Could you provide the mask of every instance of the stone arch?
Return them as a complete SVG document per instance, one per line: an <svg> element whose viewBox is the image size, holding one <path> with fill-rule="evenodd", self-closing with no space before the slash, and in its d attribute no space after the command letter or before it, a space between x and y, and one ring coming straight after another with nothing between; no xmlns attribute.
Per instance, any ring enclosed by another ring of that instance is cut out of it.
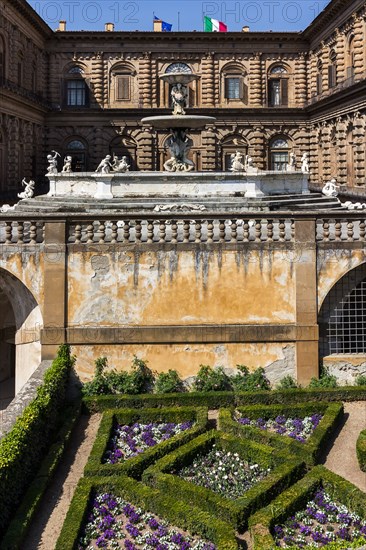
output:
<svg viewBox="0 0 366 550"><path fill-rule="evenodd" d="M268 156L268 169L278 171L286 170L286 167L289 162L289 157L290 153L293 149L293 140L291 136L287 134L279 133L281 134L273 134L268 140L267 152Z"/></svg>
<svg viewBox="0 0 366 550"><path fill-rule="evenodd" d="M109 145L109 154L113 157L115 155L119 157L125 156L127 157L127 161L130 166L131 171L137 170L137 145L136 140L129 136L115 136L111 141Z"/></svg>
<svg viewBox="0 0 366 550"><path fill-rule="evenodd" d="M40 332L43 322L41 310L33 294L21 280L5 269L0 268L0 378L0 398L6 400L11 399L21 388L37 368L41 360ZM2 405L7 404L5 400Z"/></svg>
<svg viewBox="0 0 366 550"><path fill-rule="evenodd" d="M222 138L219 144L221 161L222 165L222 170L227 171L231 168L231 155L238 151L243 154L243 159L248 153L248 141L244 137L239 134L229 134Z"/></svg>
<svg viewBox="0 0 366 550"><path fill-rule="evenodd" d="M220 74L220 80L221 96L226 103L238 102L239 101L245 104L248 104L248 72L245 66L238 62L227 62L222 68Z"/></svg>
<svg viewBox="0 0 366 550"><path fill-rule="evenodd" d="M82 137L78 135L74 135L66 138L63 145L62 150L63 154L63 158L69 154L72 158L72 170L76 172L83 172L87 170L88 162L88 153L89 145L87 141Z"/></svg>
<svg viewBox="0 0 366 550"><path fill-rule="evenodd" d="M343 274L333 285L325 297L319 311L318 317L319 329L319 354L321 358L331 355L358 354L366 355L366 321L365 317L366 305L366 261L362 263Z"/></svg>

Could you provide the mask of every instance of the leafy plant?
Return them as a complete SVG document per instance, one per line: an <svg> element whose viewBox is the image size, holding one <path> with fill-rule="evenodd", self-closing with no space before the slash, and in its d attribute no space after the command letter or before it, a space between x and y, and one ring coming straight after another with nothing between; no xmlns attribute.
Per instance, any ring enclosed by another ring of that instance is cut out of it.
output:
<svg viewBox="0 0 366 550"><path fill-rule="evenodd" d="M181 378L176 370L169 369L167 373L159 373L156 378L155 385L154 389L155 393L176 393L185 392L186 389Z"/></svg>
<svg viewBox="0 0 366 550"><path fill-rule="evenodd" d="M270 390L270 383L266 376L263 368L259 368L252 372L244 365L237 365L238 373L231 378L231 383L234 391L247 391Z"/></svg>
<svg viewBox="0 0 366 550"><path fill-rule="evenodd" d="M194 390L199 391L205 392L212 391L223 391L232 389L230 379L222 367L218 367L214 369L207 365L201 365L193 385Z"/></svg>
<svg viewBox="0 0 366 550"><path fill-rule="evenodd" d="M355 385L360 386L366 386L366 375L360 375L358 376L357 376L355 381Z"/></svg>
<svg viewBox="0 0 366 550"><path fill-rule="evenodd" d="M285 375L279 382L276 389L283 390L289 389L293 389L298 387L296 380L291 376L289 375Z"/></svg>
<svg viewBox="0 0 366 550"><path fill-rule="evenodd" d="M329 370L325 367L321 369L321 371L320 378L318 379L314 377L312 377L308 387L311 388L336 388L338 385L336 376L334 375L329 374Z"/></svg>

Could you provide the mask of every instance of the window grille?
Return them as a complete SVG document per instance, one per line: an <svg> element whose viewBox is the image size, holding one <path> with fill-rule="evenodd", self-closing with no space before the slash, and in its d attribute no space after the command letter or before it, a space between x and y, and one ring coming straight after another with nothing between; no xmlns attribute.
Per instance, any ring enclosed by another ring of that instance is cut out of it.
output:
<svg viewBox="0 0 366 550"><path fill-rule="evenodd" d="M323 357L330 354L347 354L366 353L366 264L363 264L345 275L330 291L325 300L321 309L319 321L320 329L320 355Z"/></svg>

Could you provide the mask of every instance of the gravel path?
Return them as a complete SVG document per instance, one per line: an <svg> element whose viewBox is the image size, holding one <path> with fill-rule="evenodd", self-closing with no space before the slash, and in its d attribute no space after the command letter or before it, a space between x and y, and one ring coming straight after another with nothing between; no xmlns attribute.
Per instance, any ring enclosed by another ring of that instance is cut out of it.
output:
<svg viewBox="0 0 366 550"><path fill-rule="evenodd" d="M357 460L356 449L356 442L360 432L366 428L366 402L353 402L343 404L346 415L346 420L344 425L336 437L324 463L327 468L351 482L366 493L366 473L361 471Z"/></svg>
<svg viewBox="0 0 366 550"><path fill-rule="evenodd" d="M39 510L23 544L20 550L50 550L54 549L78 482L81 477L95 439L101 418L101 414L96 414L90 417L81 416L72 436L65 456L61 463L51 484L46 492Z"/></svg>

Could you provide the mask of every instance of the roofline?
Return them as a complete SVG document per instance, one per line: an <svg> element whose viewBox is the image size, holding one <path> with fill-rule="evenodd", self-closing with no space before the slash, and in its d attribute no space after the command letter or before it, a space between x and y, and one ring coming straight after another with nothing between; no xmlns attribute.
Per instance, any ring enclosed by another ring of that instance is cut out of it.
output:
<svg viewBox="0 0 366 550"><path fill-rule="evenodd" d="M54 32L50 27L38 13L34 9L26 0L7 0L19 13L26 17L28 22L38 31L45 37L49 38Z"/></svg>
<svg viewBox="0 0 366 550"><path fill-rule="evenodd" d="M332 0L318 15L309 25L303 32L303 36L306 40L310 41L318 34L322 32L329 21L338 15L347 10L349 6L345 5L345 0ZM358 5L351 11L356 11L360 8L365 5L364 0L358 0L359 7ZM355 0L356 4L357 0Z"/></svg>

